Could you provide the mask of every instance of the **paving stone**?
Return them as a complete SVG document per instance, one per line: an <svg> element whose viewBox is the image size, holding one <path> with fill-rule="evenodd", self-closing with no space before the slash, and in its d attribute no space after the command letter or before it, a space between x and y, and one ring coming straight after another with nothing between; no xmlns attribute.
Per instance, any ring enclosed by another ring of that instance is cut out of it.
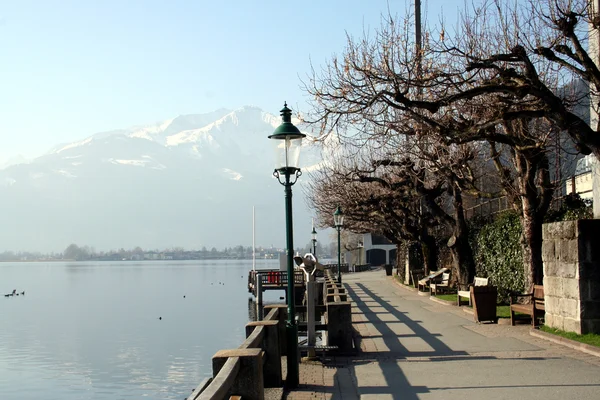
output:
<svg viewBox="0 0 600 400"><path fill-rule="evenodd" d="M449 399L482 398L489 400L510 398L555 399L583 399L596 398L600 384L600 358L534 337L529 334L530 325L478 324L473 321L473 317L458 307L437 304L384 276L383 270L343 275L344 286L352 301L352 319L355 330L359 336L360 350L357 355L348 357L326 356L319 361L304 362L300 364L300 386L294 390L285 392L282 398L289 399Z"/></svg>

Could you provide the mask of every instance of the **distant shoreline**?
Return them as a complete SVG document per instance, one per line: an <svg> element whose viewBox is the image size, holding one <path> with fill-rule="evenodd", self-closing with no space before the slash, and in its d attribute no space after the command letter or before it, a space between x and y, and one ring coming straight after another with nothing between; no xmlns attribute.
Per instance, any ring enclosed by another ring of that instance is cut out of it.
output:
<svg viewBox="0 0 600 400"><path fill-rule="evenodd" d="M165 259L90 259L83 260L69 259L42 259L20 260L0 260L0 263L16 263L39 262L151 262L170 261L168 262L177 261L218 261L222 260L237 261L252 261L252 258L236 258L223 257L219 258L203 258L199 259L191 258ZM276 258L257 258L256 261L276 261Z"/></svg>

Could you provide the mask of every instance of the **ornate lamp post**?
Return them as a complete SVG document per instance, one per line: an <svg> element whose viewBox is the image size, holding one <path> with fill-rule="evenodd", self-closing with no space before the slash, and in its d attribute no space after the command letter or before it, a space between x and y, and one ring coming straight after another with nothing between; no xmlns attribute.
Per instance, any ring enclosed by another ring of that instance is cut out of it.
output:
<svg viewBox="0 0 600 400"><path fill-rule="evenodd" d="M299 129L291 123L291 111L284 102L284 107L281 111L282 123L269 138L274 140L276 155L276 166L273 174L284 187L285 197L287 273L288 278L287 291L287 309L288 313L286 322L287 360L287 375L286 386L296 388L299 382L298 349L298 329L295 317L294 278L293 248L292 197L291 187L302 174L298 166L301 141L306 135L301 133Z"/></svg>
<svg viewBox="0 0 600 400"><path fill-rule="evenodd" d="M343 225L344 215L340 206L338 206L333 215L334 220L334 224L337 230L338 236L338 283L342 283L341 274L341 241L340 232Z"/></svg>
<svg viewBox="0 0 600 400"><path fill-rule="evenodd" d="M311 233L312 237L313 250L313 254L316 258L316 249L317 237L317 233L313 224L313 228Z"/></svg>

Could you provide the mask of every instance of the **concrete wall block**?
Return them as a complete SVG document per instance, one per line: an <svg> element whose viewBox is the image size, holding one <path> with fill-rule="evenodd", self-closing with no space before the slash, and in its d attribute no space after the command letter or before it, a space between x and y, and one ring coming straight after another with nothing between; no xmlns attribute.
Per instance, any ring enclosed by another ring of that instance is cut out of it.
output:
<svg viewBox="0 0 600 400"><path fill-rule="evenodd" d="M278 336L280 338L279 342L280 346L280 351L281 355L287 355L287 343L285 339L286 335L287 308L287 305L283 304L272 304L265 306L265 314L269 314L270 310L275 308L278 309L278 320L279 324L278 325L279 329Z"/></svg>
<svg viewBox="0 0 600 400"><path fill-rule="evenodd" d="M272 320L268 321L257 321L251 322L246 325L246 337L250 336L254 330L260 327L264 330L263 340L260 347L265 351L265 356L263 359L263 374L265 387L277 387L281 386L282 382L281 353L280 340L286 339L279 337L279 320Z"/></svg>
<svg viewBox="0 0 600 400"><path fill-rule="evenodd" d="M240 357L240 368L234 384L230 392L231 395L239 395L246 399L255 400L264 400L264 394L263 361L262 354L262 350L257 348L243 349L220 350L212 357L213 371L213 377L216 377L218 373L225 364L228 358L233 357Z"/></svg>
<svg viewBox="0 0 600 400"><path fill-rule="evenodd" d="M558 277L570 279L574 279L578 276L579 264L575 262L568 263L566 262L558 263L556 271Z"/></svg>
<svg viewBox="0 0 600 400"><path fill-rule="evenodd" d="M562 278L562 290L563 296L567 299L574 299L579 300L580 298L579 281L575 279L570 279Z"/></svg>
<svg viewBox="0 0 600 400"><path fill-rule="evenodd" d="M582 324L580 320L578 320L570 318L565 318L563 322L563 328L562 330L569 332L573 332L579 334L581 334L582 328Z"/></svg>
<svg viewBox="0 0 600 400"><path fill-rule="evenodd" d="M546 294L545 299L545 305L546 315L551 314L560 315L560 297L548 296Z"/></svg>
<svg viewBox="0 0 600 400"><path fill-rule="evenodd" d="M547 277L553 277L557 276L557 272L558 264L557 260L553 259L549 260L544 259L543 262L543 274L544 278Z"/></svg>
<svg viewBox="0 0 600 400"><path fill-rule="evenodd" d="M566 318L576 319L580 319L579 307L579 303L576 299L560 298L559 301L559 305L560 315Z"/></svg>
<svg viewBox="0 0 600 400"><path fill-rule="evenodd" d="M562 221L564 222L559 222L544 224L542 230L543 239L555 239L560 238L571 239L575 238L576 232L576 224L572 221Z"/></svg>
<svg viewBox="0 0 600 400"><path fill-rule="evenodd" d="M555 245L555 240L553 240L547 239L549 240L544 239L542 245L542 259L544 263L544 271L546 262L548 262L555 261L557 257L556 258Z"/></svg>
<svg viewBox="0 0 600 400"><path fill-rule="evenodd" d="M579 254L578 241L574 239L570 239L568 240L562 240L557 242L557 246L558 258L561 263L577 263L579 258Z"/></svg>
<svg viewBox="0 0 600 400"><path fill-rule="evenodd" d="M337 345L340 351L351 351L353 347L353 332L352 325L351 302L327 303L327 326L329 342L330 345Z"/></svg>
<svg viewBox="0 0 600 400"><path fill-rule="evenodd" d="M560 238L571 239L575 237L576 230L573 221L562 221L564 222L559 222L544 224L542 229L543 239L553 239Z"/></svg>
<svg viewBox="0 0 600 400"><path fill-rule="evenodd" d="M551 319L551 324L548 319L545 320L547 326L551 327L552 328L563 330L564 326L564 317L563 317L559 315L553 315ZM545 318L547 318L547 315L546 316Z"/></svg>
<svg viewBox="0 0 600 400"><path fill-rule="evenodd" d="M563 297L563 292L562 283L563 279L553 276L544 276L543 280L544 290L545 297Z"/></svg>
<svg viewBox="0 0 600 400"><path fill-rule="evenodd" d="M549 313L547 309L546 311L544 321L546 326L553 326L554 322L554 314Z"/></svg>

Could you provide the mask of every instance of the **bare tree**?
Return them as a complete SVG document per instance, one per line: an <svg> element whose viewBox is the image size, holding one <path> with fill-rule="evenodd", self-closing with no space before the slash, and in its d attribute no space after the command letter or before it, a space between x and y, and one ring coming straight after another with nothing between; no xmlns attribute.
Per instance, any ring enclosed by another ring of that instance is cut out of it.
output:
<svg viewBox="0 0 600 400"><path fill-rule="evenodd" d="M431 139L425 142L404 141L401 148L398 143L391 147L392 153L386 154L380 146L375 152L367 151L369 157L359 158L357 153L343 159L352 161L346 162L339 160L329 169L313 173L313 190L309 190L309 197L319 216L323 215L328 225L331 212L336 205L341 205L347 210L349 226L354 229L362 229L380 232L394 242L415 241L420 243L426 270L435 269L437 251L434 237L428 233L428 229L438 224L446 226L451 235L448 242L458 280L463 284L471 280L475 270L472 252L468 242L468 228L464 214L463 191L473 191L475 179L470 164L474 157L470 145L446 145L442 143L433 143Z"/></svg>
<svg viewBox="0 0 600 400"><path fill-rule="evenodd" d="M547 1L544 6L532 1L525 7L496 0L491 0L465 14L453 37L443 27L439 32L428 31L426 44L417 55L408 34L411 28L408 18L402 23L387 17L374 38L366 36L359 41L349 37L347 48L341 57L335 58L319 72L315 71L304 88L314 97L313 121L320 123L323 137L335 133L340 140L355 143L374 141L390 146L399 143L398 137L412 137L420 145L433 143L441 149L447 149L453 144L489 142L490 158L497 167L503 188L520 214L523 228L524 267L528 284L541 281L541 225L554 189L549 181L547 149L549 137L559 129L565 129L582 150L595 147L592 135L579 129L584 120L575 113L574 106L582 101L579 95L566 96L560 89L562 83L574 76L588 76L547 50L567 52L573 61L594 69L584 59L580 44L570 32L576 32L577 18L587 12L582 1ZM454 185L476 196L489 196L475 185L459 178ZM509 154L510 165L503 161L499 147ZM462 205L462 192L456 192L454 200ZM571 53L564 47L569 40L575 50ZM489 53L494 49L507 49L496 54ZM578 6L578 12L566 12ZM560 3L571 8L561 8Z"/></svg>
<svg viewBox="0 0 600 400"><path fill-rule="evenodd" d="M339 204L346 214L345 227L357 233L369 232L382 235L399 247L404 241L420 243L427 269L435 269L435 239L427 234L427 227L434 227L437 223L431 214L419 207L421 196L414 188L414 181L397 175L395 170L376 167L370 162L355 163L356 159L341 157L334 161L330 160L326 167L312 172L306 192L309 205L316 210L321 226L332 226L332 212ZM348 162L343 160L353 160Z"/></svg>

